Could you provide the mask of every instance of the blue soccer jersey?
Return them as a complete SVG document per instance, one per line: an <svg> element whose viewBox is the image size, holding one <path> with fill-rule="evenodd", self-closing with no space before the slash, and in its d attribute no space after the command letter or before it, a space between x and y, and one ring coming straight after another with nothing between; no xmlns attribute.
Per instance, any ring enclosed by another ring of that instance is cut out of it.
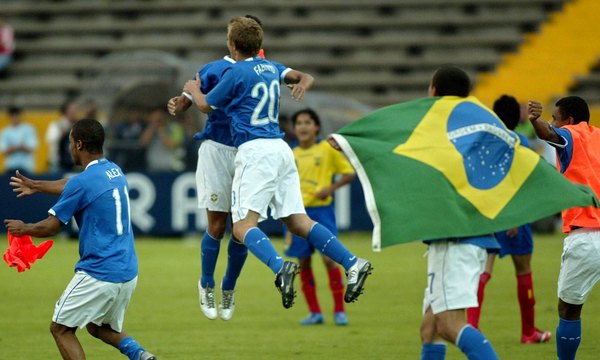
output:
<svg viewBox="0 0 600 360"><path fill-rule="evenodd" d="M214 110L222 110L230 116L233 140L236 147L250 140L261 138L282 138L284 134L280 129L278 123L280 84L290 69L278 63L259 58L250 58L233 64L227 69L218 85L206 95L206 101Z"/></svg>
<svg viewBox="0 0 600 360"><path fill-rule="evenodd" d="M80 270L99 280L116 283L127 282L137 276L138 270L137 258L134 247L134 239L130 219L130 212L127 181L121 169L115 164L105 159L100 159L89 164L83 172L69 179L57 203L49 210L49 214L53 215L66 225L73 215L80 229L79 252L80 258L75 267L76 271Z"/></svg>
<svg viewBox="0 0 600 360"><path fill-rule="evenodd" d="M572 136L569 130L561 128L557 128L553 127L553 129L556 133L562 140L561 144L556 144L551 142L547 142L551 145L556 148L557 157L560 164L560 170L563 174L567 169L571 161L573 152L573 141Z"/></svg>
<svg viewBox="0 0 600 360"><path fill-rule="evenodd" d="M194 140L202 140L209 139L228 146L233 146L233 140L231 134L229 118L222 109L217 109L208 113L208 117L204 129L194 135ZM236 62L228 56L223 57L225 58L208 63L198 70L201 81L201 89L202 93L207 94L218 84L227 68Z"/></svg>

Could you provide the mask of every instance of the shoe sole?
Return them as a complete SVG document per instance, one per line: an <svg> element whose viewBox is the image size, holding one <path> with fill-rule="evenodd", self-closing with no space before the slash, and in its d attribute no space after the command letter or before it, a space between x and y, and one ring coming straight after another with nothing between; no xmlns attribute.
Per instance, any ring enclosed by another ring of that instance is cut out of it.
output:
<svg viewBox="0 0 600 360"><path fill-rule="evenodd" d="M280 292L282 296L282 304L284 308L288 309L292 307L294 303L294 300L296 296L296 292L294 288L294 284L295 278L299 273L299 268L297 264L293 263L292 270L288 269L287 273L291 276L291 280L287 288L282 290L278 285L277 288Z"/></svg>
<svg viewBox="0 0 600 360"><path fill-rule="evenodd" d="M368 276L372 274L373 269L374 269L370 262L368 262L365 264L368 269L364 270L364 266L359 272L357 283L353 287L352 289L348 289L345 294L344 299L345 303L350 303L355 302L358 298L364 291L364 284Z"/></svg>

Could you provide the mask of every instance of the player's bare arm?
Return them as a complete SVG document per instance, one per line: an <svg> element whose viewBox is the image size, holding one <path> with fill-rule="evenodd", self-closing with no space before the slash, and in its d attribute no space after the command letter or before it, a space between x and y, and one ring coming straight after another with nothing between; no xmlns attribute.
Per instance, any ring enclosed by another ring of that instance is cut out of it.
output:
<svg viewBox="0 0 600 360"><path fill-rule="evenodd" d="M551 127L550 123L542 119L541 118L543 108L540 102L534 101L533 100L528 102L527 108L528 114L528 118L532 124L537 135L540 139L554 143L560 144L562 140Z"/></svg>
<svg viewBox="0 0 600 360"><path fill-rule="evenodd" d="M289 86L291 85L291 92L292 98L299 101L303 100L305 94L312 86L314 82L314 79L312 75L295 70L290 70L286 75L284 79L285 83Z"/></svg>
<svg viewBox="0 0 600 360"><path fill-rule="evenodd" d="M193 99L194 103L199 110L205 113L212 111L212 109L206 101L205 96L200 90L201 82L199 74L197 72L195 80L188 80L184 86L183 91L191 95Z"/></svg>
<svg viewBox="0 0 600 360"><path fill-rule="evenodd" d="M182 95L171 98L168 102L167 106L169 114L173 115L174 116L179 113L186 111L192 104L192 101L182 94Z"/></svg>
<svg viewBox="0 0 600 360"><path fill-rule="evenodd" d="M68 179L50 180L34 180L22 175L17 169L15 176L11 177L9 183L13 188L13 192L17 192L17 198L34 194L40 192L56 195L60 195L61 194Z"/></svg>
<svg viewBox="0 0 600 360"><path fill-rule="evenodd" d="M20 220L5 219L4 222L5 226L9 232L16 236L20 236L29 235L42 238L51 236L57 234L61 228L61 222L54 216L50 215L45 219L36 223L25 223Z"/></svg>
<svg viewBox="0 0 600 360"><path fill-rule="evenodd" d="M341 187L353 181L355 177L354 172L349 174L343 174L337 181L333 183L328 187L320 190L314 195L319 199L325 199L329 196L331 196Z"/></svg>

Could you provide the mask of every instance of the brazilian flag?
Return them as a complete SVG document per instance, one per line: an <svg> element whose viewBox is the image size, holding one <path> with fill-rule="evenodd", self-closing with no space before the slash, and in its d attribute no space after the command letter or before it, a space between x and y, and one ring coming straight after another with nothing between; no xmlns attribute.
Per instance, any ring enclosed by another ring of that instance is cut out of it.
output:
<svg viewBox="0 0 600 360"><path fill-rule="evenodd" d="M598 206L598 200L590 188L570 182L533 151L521 145L518 135L506 128L500 119L474 97L445 96L419 99L382 108L342 128L334 137L356 170L364 190L368 210L374 225L373 250L378 251L385 246L413 241L482 235L505 230L546 217L572 207Z"/></svg>

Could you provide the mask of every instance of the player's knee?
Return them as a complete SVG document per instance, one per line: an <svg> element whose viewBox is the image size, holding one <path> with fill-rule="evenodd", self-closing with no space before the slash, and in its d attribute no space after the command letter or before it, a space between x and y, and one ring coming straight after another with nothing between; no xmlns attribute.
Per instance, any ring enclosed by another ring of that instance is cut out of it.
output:
<svg viewBox="0 0 600 360"><path fill-rule="evenodd" d="M223 238L225 233L226 227L225 223L212 224L211 222L208 227L208 231L211 236L215 239L221 239Z"/></svg>
<svg viewBox="0 0 600 360"><path fill-rule="evenodd" d="M99 331L98 326L95 325L91 323L87 325L86 324L86 329L90 335L96 338L100 337L99 336Z"/></svg>
<svg viewBox="0 0 600 360"><path fill-rule="evenodd" d="M52 322L49 329L54 338L58 338L68 333L69 332L74 332L74 329L59 324L54 322Z"/></svg>

